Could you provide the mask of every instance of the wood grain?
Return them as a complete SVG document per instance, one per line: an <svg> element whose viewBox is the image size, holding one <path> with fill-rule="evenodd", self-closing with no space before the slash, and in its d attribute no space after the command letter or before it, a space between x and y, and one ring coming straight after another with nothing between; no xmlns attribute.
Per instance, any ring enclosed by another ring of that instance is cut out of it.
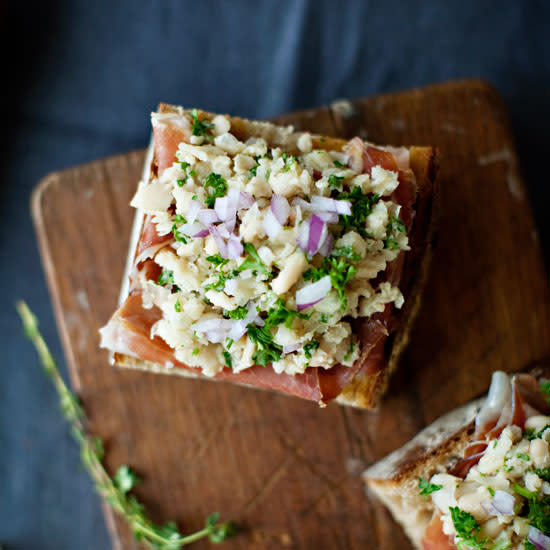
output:
<svg viewBox="0 0 550 550"><path fill-rule="evenodd" d="M90 429L106 441L106 462L110 472L123 462L134 466L145 480L136 491L157 521L176 520L185 532L200 529L206 516L216 510L244 526L242 535L224 544L224 548L367 549L407 549L407 541L381 505L366 498L359 474L368 465L411 438L424 425L451 408L485 392L493 369L512 371L550 355L550 313L548 286L526 191L518 170L518 162L505 106L493 89L480 81L462 81L395 94L373 97L279 117L279 121L317 132L346 137L357 135L379 143L433 145L440 149L441 210L439 235L425 296L410 345L381 408L376 414L332 405L323 410L299 399L217 383L120 370L108 366L106 351L98 349L98 328L106 322L116 305L133 213L128 204L140 175L144 151L135 152L49 175L37 186L31 206L42 255L73 384L83 400L90 419ZM106 511L115 548L138 548L124 524ZM196 549L210 545L197 542Z"/></svg>

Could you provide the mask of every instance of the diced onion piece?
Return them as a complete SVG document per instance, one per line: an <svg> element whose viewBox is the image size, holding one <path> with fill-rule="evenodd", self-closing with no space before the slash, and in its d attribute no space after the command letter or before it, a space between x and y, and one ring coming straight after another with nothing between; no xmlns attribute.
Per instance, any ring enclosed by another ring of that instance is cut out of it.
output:
<svg viewBox="0 0 550 550"><path fill-rule="evenodd" d="M300 311L312 306L326 298L331 289L331 285L330 276L327 275L316 282L308 285L300 289L296 292L296 298L297 310Z"/></svg>
<svg viewBox="0 0 550 550"><path fill-rule="evenodd" d="M270 209L279 223L283 226L285 225L287 221L290 214L290 207L288 201L285 197L275 194L273 194L270 203Z"/></svg>
<svg viewBox="0 0 550 550"><path fill-rule="evenodd" d="M222 342L232 328L235 321L228 319L215 318L199 321L190 326L191 330L195 331L198 333L203 333L206 338L209 342L216 343Z"/></svg>
<svg viewBox="0 0 550 550"><path fill-rule="evenodd" d="M537 549L542 550L550 550L550 538L541 531L535 527L531 526L528 534L527 538Z"/></svg>
<svg viewBox="0 0 550 550"><path fill-rule="evenodd" d="M331 212L344 215L351 215L351 202L344 200L338 200L327 197L319 196L315 195L311 197L311 202L312 210L316 212Z"/></svg>
<svg viewBox="0 0 550 550"><path fill-rule="evenodd" d="M227 245L225 241L220 233L218 226L211 225L208 229L210 234L213 238L215 242L218 252L222 257L222 258L227 259L228 255Z"/></svg>
<svg viewBox="0 0 550 550"><path fill-rule="evenodd" d="M496 490L493 497L490 501L483 501L481 504L485 511L490 515L498 516L499 515L508 516L514 514L515 500L513 496L505 491L501 490Z"/></svg>
<svg viewBox="0 0 550 550"><path fill-rule="evenodd" d="M507 492L502 490L496 490L494 496L492 500L492 504L495 509L499 514L504 515L514 515L515 500L513 496Z"/></svg>
<svg viewBox="0 0 550 550"><path fill-rule="evenodd" d="M283 225L279 222L271 209L269 209L266 214L262 223L262 227L267 236L272 239L277 236L282 229Z"/></svg>
<svg viewBox="0 0 550 550"><path fill-rule="evenodd" d="M201 204L199 200L192 200L186 215L186 219L189 224L191 224L195 222L201 209Z"/></svg>
<svg viewBox="0 0 550 550"><path fill-rule="evenodd" d="M296 351L302 347L302 343L298 342L295 343L286 345L283 346L283 350L282 351L283 355L286 355L295 351Z"/></svg>
<svg viewBox="0 0 550 550"><path fill-rule="evenodd" d="M227 242L227 258L232 259L236 259L241 257L243 253L244 248L240 238L233 234L229 238Z"/></svg>
<svg viewBox="0 0 550 550"><path fill-rule="evenodd" d="M209 225L219 221L219 217L215 211L211 209L201 209L198 213L198 217L199 221L205 225Z"/></svg>
<svg viewBox="0 0 550 550"><path fill-rule="evenodd" d="M250 207L254 204L255 201L250 193L241 191L240 194L237 208L238 210L251 208Z"/></svg>
<svg viewBox="0 0 550 550"><path fill-rule="evenodd" d="M325 257L329 256L332 251L333 241L333 235L327 231L326 236L324 240L321 244L318 251L321 255Z"/></svg>
<svg viewBox="0 0 550 550"><path fill-rule="evenodd" d="M312 256L318 252L321 245L326 238L327 231L326 224L314 213L309 220L309 232L307 250L308 254Z"/></svg>

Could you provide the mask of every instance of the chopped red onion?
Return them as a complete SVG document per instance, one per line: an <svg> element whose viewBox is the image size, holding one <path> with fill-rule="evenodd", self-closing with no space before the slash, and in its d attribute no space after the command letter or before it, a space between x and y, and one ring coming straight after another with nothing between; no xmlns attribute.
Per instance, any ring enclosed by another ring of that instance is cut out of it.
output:
<svg viewBox="0 0 550 550"><path fill-rule="evenodd" d="M209 230L207 229L204 229L193 235L194 238L205 237L209 234Z"/></svg>
<svg viewBox="0 0 550 550"><path fill-rule="evenodd" d="M242 192L241 190L237 208L238 210L251 208L250 207L254 204L254 200L251 194L247 192Z"/></svg>
<svg viewBox="0 0 550 550"><path fill-rule="evenodd" d="M326 225L318 215L313 214L310 219L303 221L299 227L297 241L299 248L310 256L314 255L322 249L325 252L332 247L332 239L327 242L329 233Z"/></svg>
<svg viewBox="0 0 550 550"><path fill-rule="evenodd" d="M192 200L187 212L186 217L187 223L192 224L197 218L198 214L201 209L201 204L199 200Z"/></svg>
<svg viewBox="0 0 550 550"><path fill-rule="evenodd" d="M243 253L244 248L240 238L233 234L231 234L227 242L227 258L232 259L236 259L241 257Z"/></svg>
<svg viewBox="0 0 550 550"><path fill-rule="evenodd" d="M326 236L324 240L321 244L318 251L323 257L329 256L332 250L333 242L333 235L327 231Z"/></svg>
<svg viewBox="0 0 550 550"><path fill-rule="evenodd" d="M227 337L235 341L239 340L247 331L248 324L255 324L259 326L263 326L266 323L260 318L256 309L256 304L252 301L247 304L248 312L244 319L235 321L234 320L233 325Z"/></svg>
<svg viewBox="0 0 550 550"><path fill-rule="evenodd" d="M330 276L327 275L316 282L308 285L300 289L296 292L296 298L297 310L300 311L312 306L326 298L331 289L331 285Z"/></svg>
<svg viewBox="0 0 550 550"><path fill-rule="evenodd" d="M280 224L275 215L271 209L269 209L266 214L262 223L262 227L267 236L272 239L278 235L282 229L283 226Z"/></svg>
<svg viewBox="0 0 550 550"><path fill-rule="evenodd" d="M224 292L229 295L233 296L237 288L238 284L237 280L233 279L227 279L225 283L224 288Z"/></svg>
<svg viewBox="0 0 550 550"><path fill-rule="evenodd" d="M492 500L492 504L495 509L499 514L504 515L513 515L514 512L515 500L513 496L505 491L500 490L496 490L494 496Z"/></svg>
<svg viewBox="0 0 550 550"><path fill-rule="evenodd" d="M318 252L321 245L326 238L327 232L326 224L314 213L309 220L309 232L307 250L308 254L312 256Z"/></svg>
<svg viewBox="0 0 550 550"><path fill-rule="evenodd" d="M337 223L339 219L339 217L337 213L329 212L318 212L317 215L326 223Z"/></svg>
<svg viewBox="0 0 550 550"><path fill-rule="evenodd" d="M198 217L199 221L205 225L209 225L214 223L220 221L218 215L214 210L210 209L201 209L198 213Z"/></svg>
<svg viewBox="0 0 550 550"><path fill-rule="evenodd" d="M199 333L203 333L207 340L213 343L220 343L226 338L228 333L233 328L234 321L227 319L214 318L212 319L203 320L193 324L190 328Z"/></svg>
<svg viewBox="0 0 550 550"><path fill-rule="evenodd" d="M290 212L290 207L288 201L285 197L275 194L273 194L270 203L270 209L273 213L278 222L283 226L285 225L288 219Z"/></svg>
<svg viewBox="0 0 550 550"><path fill-rule="evenodd" d="M227 259L228 255L227 245L225 241L220 233L219 227L211 224L208 229L214 240L218 250L218 253L223 257L221 258Z"/></svg>
<svg viewBox="0 0 550 550"><path fill-rule="evenodd" d="M311 202L312 210L316 211L322 211L331 212L344 215L351 215L351 202L344 200L338 200L327 197L313 195L311 198Z"/></svg>
<svg viewBox="0 0 550 550"><path fill-rule="evenodd" d="M527 538L537 549L542 550L550 550L550 538L541 531L535 527L531 526L528 534Z"/></svg>
<svg viewBox="0 0 550 550"><path fill-rule="evenodd" d="M295 351L296 351L302 347L302 343L298 342L288 345L284 345L282 351L283 355L286 355Z"/></svg>
<svg viewBox="0 0 550 550"><path fill-rule="evenodd" d="M194 222L192 223L188 223L184 224L177 229L177 233L188 236L197 237L205 230L205 226L198 222Z"/></svg>

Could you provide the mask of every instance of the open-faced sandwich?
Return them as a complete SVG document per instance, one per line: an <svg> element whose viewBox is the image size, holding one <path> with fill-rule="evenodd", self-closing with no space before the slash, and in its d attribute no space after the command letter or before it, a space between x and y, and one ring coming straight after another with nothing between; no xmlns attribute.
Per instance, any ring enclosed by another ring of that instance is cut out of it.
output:
<svg viewBox="0 0 550 550"><path fill-rule="evenodd" d="M334 399L341 403L368 408L376 406L405 343L418 303L430 246L436 153L431 147L378 147L355 138L350 141L296 132L291 128L161 104L158 112L152 113L153 143L146 174L131 203L138 211L120 306L102 332L102 346L110 349L118 366L227 381L274 390L324 404Z"/></svg>
<svg viewBox="0 0 550 550"><path fill-rule="evenodd" d="M495 372L487 399L476 401L442 417L419 434L410 442L367 470L364 475L369 488L383 501L401 524L416 547L425 550L461 550L550 549L550 369L540 368L529 374L519 374L511 377L502 372Z"/></svg>

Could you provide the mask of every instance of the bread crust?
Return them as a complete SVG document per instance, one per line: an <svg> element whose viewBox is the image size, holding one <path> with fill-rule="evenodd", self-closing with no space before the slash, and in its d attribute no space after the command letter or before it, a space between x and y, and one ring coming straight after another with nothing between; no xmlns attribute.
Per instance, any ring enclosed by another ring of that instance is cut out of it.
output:
<svg viewBox="0 0 550 550"><path fill-rule="evenodd" d="M428 480L436 473L449 471L462 457L464 450L470 442L475 429L475 418L485 400L485 396L445 414L419 433L409 442L370 467L362 475L369 491L382 501L401 525L417 549L422 549L421 542L427 527L432 518L434 509L431 499L421 496L418 487L419 477ZM550 367L538 366L528 371L539 380L550 376Z"/></svg>
<svg viewBox="0 0 550 550"><path fill-rule="evenodd" d="M415 220L409 236L412 250L406 254L402 277L399 285L405 298L405 305L398 315L398 329L391 334L386 343L386 366L380 372L372 374L357 374L335 400L340 404L361 408L371 409L376 408L388 385L389 377L397 366L399 357L408 343L410 331L421 302L421 295L427 274L431 256L434 227L434 198L436 194L437 152L433 147L410 147L410 163L416 179L418 194L415 206ZM264 138L271 146L280 146L293 155L299 152L296 143L301 133L269 122L253 121L243 118L226 116L230 117L232 133L239 139L244 141L252 136ZM203 377L185 369L173 368L119 353L112 353L111 362L117 366L167 374L175 374L192 378ZM341 150L348 140L311 134L313 149ZM184 110L180 107L161 103L157 112L182 114ZM143 225L144 217L137 211L132 235L139 236ZM130 264L123 278L122 302L127 294L127 283ZM136 238L130 242L129 257L135 258ZM156 175L156 159L153 154L149 177ZM216 114L198 110L199 116L212 117Z"/></svg>

